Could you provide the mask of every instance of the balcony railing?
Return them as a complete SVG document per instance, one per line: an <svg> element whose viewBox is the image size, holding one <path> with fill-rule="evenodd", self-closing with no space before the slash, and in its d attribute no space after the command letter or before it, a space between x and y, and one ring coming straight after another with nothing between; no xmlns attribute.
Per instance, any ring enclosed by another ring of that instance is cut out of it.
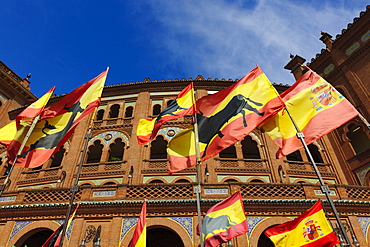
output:
<svg viewBox="0 0 370 247"><path fill-rule="evenodd" d="M84 186L80 187L75 200L88 201L93 201L102 200L106 201L113 200L140 200L144 198L151 200L186 199L195 199L196 195L193 193L195 184L191 183L187 184L156 184L134 185L121 184L114 186ZM227 184L202 184L202 199L213 198L219 198L224 199L226 195L232 194L234 191L241 190L244 199L259 199L263 200L274 199L315 199L320 198L325 200L325 196L321 193L320 186L311 184L256 184L231 183ZM48 188L46 189L23 190L17 191L5 191L0 198L0 206L6 205L37 204L41 204L63 202L68 202L70 195L70 188ZM329 186L333 200L351 200L370 201L370 187L353 186L343 185L332 185Z"/></svg>

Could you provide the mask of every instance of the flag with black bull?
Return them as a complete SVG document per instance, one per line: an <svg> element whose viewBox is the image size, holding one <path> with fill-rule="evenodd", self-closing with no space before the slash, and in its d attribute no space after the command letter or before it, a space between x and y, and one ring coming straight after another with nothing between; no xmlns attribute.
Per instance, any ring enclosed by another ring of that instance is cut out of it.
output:
<svg viewBox="0 0 370 247"><path fill-rule="evenodd" d="M176 119L186 115L190 115L194 113L194 106L195 102L194 95L194 88L193 83L191 83L180 92L176 99L173 100L156 118L150 119L140 119L137 129L137 136L138 144L142 145L147 143L154 139L161 126L168 121Z"/></svg>
<svg viewBox="0 0 370 247"><path fill-rule="evenodd" d="M199 135L199 148L202 161L214 156L224 149L232 145L241 140L260 124L265 121L278 112L283 108L283 104L276 90L261 69L258 66L239 81L225 89L214 94L205 96L196 101L196 118L198 123ZM192 127L179 132L170 142L167 151L169 155L170 166L169 167L169 174L182 170L195 165L196 161L195 135Z"/></svg>
<svg viewBox="0 0 370 247"><path fill-rule="evenodd" d="M105 71L95 78L79 87L63 97L60 101L47 108L42 112L40 120L36 125L15 165L18 166L31 168L39 166L46 162L70 137L80 121L89 114L93 112L100 103L100 99L108 71ZM12 164L24 139L26 131L19 131L23 128L28 128L28 125L21 123L16 136L7 150L9 162Z"/></svg>
<svg viewBox="0 0 370 247"><path fill-rule="evenodd" d="M226 199L210 208L207 212L205 217L203 218L201 230L201 237L204 243L204 247L214 247L227 242L233 238L239 236L248 232L248 226L245 214L244 207L242 200L241 192L238 191Z"/></svg>

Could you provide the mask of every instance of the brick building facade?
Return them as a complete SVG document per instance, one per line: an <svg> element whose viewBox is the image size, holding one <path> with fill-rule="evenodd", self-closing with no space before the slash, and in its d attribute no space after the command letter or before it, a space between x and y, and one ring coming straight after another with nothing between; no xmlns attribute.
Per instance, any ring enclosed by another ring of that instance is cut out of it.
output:
<svg viewBox="0 0 370 247"><path fill-rule="evenodd" d="M156 116L189 82L194 82L197 98L222 89L236 82L232 80L198 78L152 81L148 78L141 82L108 86L104 88L101 104L91 126L92 138L88 140L87 154L82 162L82 170L75 202L81 202L71 229L66 235L65 246L78 246L85 239L85 246L91 246L98 241L101 246L118 246L122 240L123 246L128 246L144 198L148 199L148 246L191 247L199 241L196 232L197 219L196 197L193 190L196 185L196 172L194 168L167 175L166 145L173 136L192 122L190 116L164 123L155 140L147 145L138 146L135 134L139 119ZM268 247L274 245L262 234L267 228L290 220L309 208L319 198L325 200L316 175L303 149L280 160L275 159L276 147L265 133L256 129L244 139L212 158L202 163L200 170L202 200L201 209L203 214L213 205L238 190L242 191L250 233L233 239L234 246ZM46 163L36 169L15 168L10 178L10 183L0 198L0 246L39 246L64 220L70 194L70 187L73 183L85 141L85 137L91 122L86 118L78 126L72 138ZM325 182L330 188L335 204L349 236L355 236L362 247L370 244L370 150L369 131L360 118L356 118L309 146ZM326 47L308 65L331 83L350 100L366 119L370 119L369 91L370 85L370 6L334 39L328 33L322 33L321 39ZM19 111L18 107L32 102L35 98L27 88L17 95L20 78L3 64L0 80L2 86L0 93L0 113L13 119ZM298 79L302 73L301 66L306 60L297 55L285 66ZM0 181L4 181L6 169L5 148L1 148L0 155L2 165L0 169ZM334 227L335 223L330 207L324 203ZM276 84L277 91L282 92L289 86ZM1 127L10 120L2 118Z"/></svg>

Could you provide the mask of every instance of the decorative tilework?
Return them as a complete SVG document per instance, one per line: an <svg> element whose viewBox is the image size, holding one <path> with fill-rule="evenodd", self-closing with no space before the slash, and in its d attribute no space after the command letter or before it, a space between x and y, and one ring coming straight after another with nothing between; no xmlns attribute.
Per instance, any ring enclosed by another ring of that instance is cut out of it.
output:
<svg viewBox="0 0 370 247"><path fill-rule="evenodd" d="M13 228L12 232L10 236L9 241L21 230L28 225L34 222L35 221L20 221L16 222Z"/></svg>
<svg viewBox="0 0 370 247"><path fill-rule="evenodd" d="M115 196L116 192L117 191L110 190L112 191L94 191L93 193L93 197L104 197Z"/></svg>
<svg viewBox="0 0 370 247"><path fill-rule="evenodd" d="M228 195L229 193L229 189L227 188L218 188L214 189L208 188L204 188L204 194L210 194L212 195L217 194L221 194Z"/></svg>
<svg viewBox="0 0 370 247"><path fill-rule="evenodd" d="M7 100L8 99L4 96L0 94L0 100L3 100L1 101L6 102Z"/></svg>
<svg viewBox="0 0 370 247"><path fill-rule="evenodd" d="M334 70L335 67L334 64L331 64L324 69L324 74L328 75L326 74L328 74L333 70Z"/></svg>
<svg viewBox="0 0 370 247"><path fill-rule="evenodd" d="M315 195L326 195L320 190L314 190ZM334 190L330 190L330 195L332 196L336 196L336 192Z"/></svg>
<svg viewBox="0 0 370 247"><path fill-rule="evenodd" d="M270 218L268 217L247 217L248 226L249 230L249 232L253 232L254 228L262 221L265 219Z"/></svg>
<svg viewBox="0 0 370 247"><path fill-rule="evenodd" d="M355 43L346 50L346 55L348 56L350 55L361 46L360 45L357 41L356 43Z"/></svg>
<svg viewBox="0 0 370 247"><path fill-rule="evenodd" d="M356 173L356 174L358 177L361 183L361 185L364 185L365 181L365 178L367 173L370 169L370 166L367 167L357 172Z"/></svg>
<svg viewBox="0 0 370 247"><path fill-rule="evenodd" d="M123 178L121 177L116 178L118 177L114 178L102 179L90 179L88 178L84 179L80 179L79 181L79 185L83 183L84 182L88 181L94 183L94 185L98 185L102 184L106 181L109 180L113 180L117 181L118 184L121 184L123 180Z"/></svg>
<svg viewBox="0 0 370 247"><path fill-rule="evenodd" d="M165 136L167 140L171 140L176 134L183 130L184 129L173 127L166 127L168 128L163 128L158 131L158 134L161 134ZM171 137L170 135L169 137L168 132L171 131L175 132Z"/></svg>
<svg viewBox="0 0 370 247"><path fill-rule="evenodd" d="M121 232L120 243L124 237L131 228L137 224L138 220L137 218L124 218L123 220Z"/></svg>
<svg viewBox="0 0 370 247"><path fill-rule="evenodd" d="M365 42L370 39L370 30L368 31L361 37L361 41L364 42Z"/></svg>
<svg viewBox="0 0 370 247"><path fill-rule="evenodd" d="M105 132L98 135L94 137L89 141L89 145L92 145L96 140L100 140L104 146L109 147L109 146L117 137L121 137L125 143L129 146L129 138L123 133L115 131L108 131L110 132ZM109 139L104 138L108 135L111 135L111 138Z"/></svg>
<svg viewBox="0 0 370 247"><path fill-rule="evenodd" d="M189 217L176 217L172 218L168 218L178 223L186 230L192 240L193 238L193 219Z"/></svg>
<svg viewBox="0 0 370 247"><path fill-rule="evenodd" d="M0 202L8 202L15 201L16 200L16 196L9 196L7 197L0 197Z"/></svg>
<svg viewBox="0 0 370 247"><path fill-rule="evenodd" d="M74 224L74 220L73 219L69 227L66 232L66 237L67 235L68 240L70 240L72 229Z"/></svg>
<svg viewBox="0 0 370 247"><path fill-rule="evenodd" d="M176 178L180 177L180 176L174 175L168 176L164 175L159 177L161 177L161 178L166 180L167 183L172 183ZM196 180L196 175L188 175L186 176L181 176L181 177L185 178L189 178L192 182L195 182ZM145 183L147 183L150 179L158 177L156 176L144 176L143 181Z"/></svg>
<svg viewBox="0 0 370 247"><path fill-rule="evenodd" d="M369 230L370 226L370 218L367 218L359 217L357 218L361 227L361 228L366 240L368 239L368 234L367 234Z"/></svg>

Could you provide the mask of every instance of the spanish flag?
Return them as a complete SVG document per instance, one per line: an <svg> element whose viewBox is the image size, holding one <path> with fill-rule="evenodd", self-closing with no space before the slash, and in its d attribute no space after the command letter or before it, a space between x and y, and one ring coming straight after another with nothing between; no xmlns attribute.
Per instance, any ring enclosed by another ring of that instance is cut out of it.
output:
<svg viewBox="0 0 370 247"><path fill-rule="evenodd" d="M0 143L6 146L9 146L15 137L17 133L17 127L19 127L20 123L20 121L23 121L32 122L35 117L41 113L48 102L53 93L56 87L52 87L49 91L36 101L30 105L17 116L15 121L13 121L8 124L2 128L0 130Z"/></svg>
<svg viewBox="0 0 370 247"><path fill-rule="evenodd" d="M55 87L52 87L50 90L35 102L33 103L20 113L16 118L17 126L19 126L19 122L22 120L27 121L29 121L37 116L37 115L41 114L53 93L55 89Z"/></svg>
<svg viewBox="0 0 370 247"><path fill-rule="evenodd" d="M239 191L226 199L210 208L203 219L201 229L201 237L206 247L211 247L218 246L223 243L227 242L233 238L239 236L248 232L248 225L245 214L244 207L242 200L241 192Z"/></svg>
<svg viewBox="0 0 370 247"><path fill-rule="evenodd" d="M95 78L79 87L66 95L59 101L47 108L42 112L40 120L36 125L19 157L14 165L22 167L31 168L39 166L46 162L70 137L80 121L89 114L93 112L100 103L100 99L108 71L105 71ZM9 163L12 164L16 156L27 131L29 123L26 121L21 121L16 136L8 148L7 153Z"/></svg>
<svg viewBox="0 0 370 247"><path fill-rule="evenodd" d="M134 231L134 233L133 237L130 242L128 247L145 247L146 245L146 200L144 200L138 222Z"/></svg>
<svg viewBox="0 0 370 247"><path fill-rule="evenodd" d="M265 235L274 243L275 247L318 247L316 246L325 247L332 247L340 242L334 232L325 216L320 199L309 209L293 220L271 228L265 231Z"/></svg>
<svg viewBox="0 0 370 247"><path fill-rule="evenodd" d="M280 95L297 125L305 137L305 143L310 144L345 123L357 116L359 113L348 100L347 100L333 87L321 77L313 71L309 70L293 85L286 91ZM270 136L275 143L280 147L276 155L277 158L282 158L291 153L303 147L302 143L296 136L297 132L288 114L283 110L277 114L270 120L264 123L262 127Z"/></svg>
<svg viewBox="0 0 370 247"><path fill-rule="evenodd" d="M247 135L256 127L277 113L283 108L283 104L276 90L258 65L244 77L236 83L223 90L211 95L205 96L196 101L196 107L197 111L196 118L198 123L199 141L200 152L202 161L214 156L224 149L243 139ZM178 133L170 142L167 151L169 155L169 174L182 170L195 165L196 161L195 138L193 128L189 128Z"/></svg>
<svg viewBox="0 0 370 247"><path fill-rule="evenodd" d="M194 106L195 102L194 95L194 87L192 83L182 90L175 100L172 101L156 118L152 119L140 119L137 129L137 139L140 146L147 143L154 139L161 126L168 121L173 120L186 115L190 115L194 113Z"/></svg>

